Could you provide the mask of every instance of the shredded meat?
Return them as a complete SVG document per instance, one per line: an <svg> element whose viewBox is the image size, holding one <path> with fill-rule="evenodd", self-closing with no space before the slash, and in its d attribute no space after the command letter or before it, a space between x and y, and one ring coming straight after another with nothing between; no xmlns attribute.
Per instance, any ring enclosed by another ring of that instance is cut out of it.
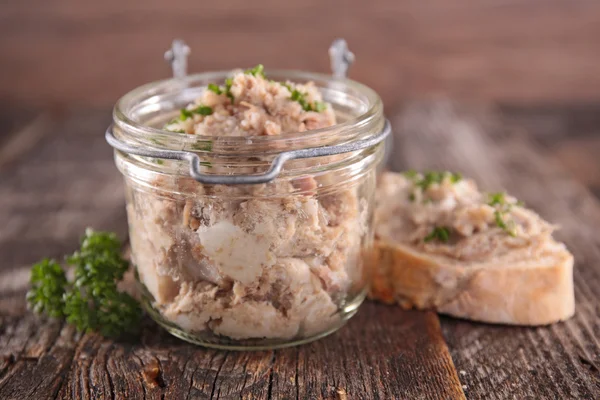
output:
<svg viewBox="0 0 600 400"><path fill-rule="evenodd" d="M400 174L387 173L383 175L376 199L376 236L394 242L405 243L432 254L438 254L459 261L474 261L479 262L521 257L526 253L534 256L543 251L552 234L554 227L546 222L535 213L519 205L513 196L503 195L501 204L490 204L490 195L480 191L472 180L464 179L453 182L449 175L440 182L433 183L425 188L416 184L416 180ZM429 237L434 229L442 227L447 228L450 233L449 241L433 240ZM505 226L498 225L498 216L504 222Z"/></svg>
<svg viewBox="0 0 600 400"><path fill-rule="evenodd" d="M361 259L361 246L369 214L355 189L345 188L321 196L313 176L304 176L292 181L278 180L268 184L245 186L202 185L186 177L164 176L153 183L167 192L185 193L188 198L152 193L131 184L127 209L132 243L132 256L141 281L152 296L153 306L168 320L189 332L207 332L235 339L258 338L289 338L313 335L332 328L340 319L338 309L351 297L364 288L365 279ZM335 125L335 115L329 104L322 112L305 111L297 101L291 100L289 89L284 85L240 72L234 76L231 87L234 102L226 95L207 90L196 103L212 107L212 115L195 115L191 118L173 123L170 130L182 129L189 134L220 136L277 135ZM304 93L308 102L322 101L321 94L313 84L287 84Z"/></svg>

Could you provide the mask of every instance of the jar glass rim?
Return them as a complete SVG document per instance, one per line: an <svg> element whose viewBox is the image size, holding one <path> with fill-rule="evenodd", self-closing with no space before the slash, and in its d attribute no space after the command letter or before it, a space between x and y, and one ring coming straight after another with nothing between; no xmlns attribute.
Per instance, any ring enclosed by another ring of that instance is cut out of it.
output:
<svg viewBox="0 0 600 400"><path fill-rule="evenodd" d="M135 136L136 141L141 143L148 142L143 138L160 137L165 141L174 144L182 144L174 147L183 148L188 143L202 141L212 141L217 140L231 147L248 146L249 141L253 144L271 144L281 141L285 142L286 148L295 147L310 147L311 142L319 143L325 136L344 138L377 133L371 128L381 126L383 120L382 101L376 92L364 84L345 78L338 78L325 74L292 70L266 70L265 74L269 77L281 77L293 81L311 81L321 88L328 86L340 92L353 92L360 97L362 112L334 125L328 127L305 131L272 136L242 136L238 137L189 135L157 128L136 120L131 111L142 102L147 102L151 110L154 101L158 104L160 95L169 92L182 91L195 86L204 87L209 83L219 83L233 74L234 70L223 70L189 75L182 79L173 78L152 82L133 89L118 100L113 110L113 119L118 127Z"/></svg>

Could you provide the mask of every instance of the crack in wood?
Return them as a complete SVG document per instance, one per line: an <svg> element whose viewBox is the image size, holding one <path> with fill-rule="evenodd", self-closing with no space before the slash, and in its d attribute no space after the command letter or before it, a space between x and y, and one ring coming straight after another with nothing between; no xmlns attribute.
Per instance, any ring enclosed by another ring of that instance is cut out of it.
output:
<svg viewBox="0 0 600 400"><path fill-rule="evenodd" d="M230 353L229 351L226 351L222 361L218 368L213 381L210 398L212 399L214 398L215 390L217 387L217 381L222 368L225 363L226 360Z"/></svg>
<svg viewBox="0 0 600 400"><path fill-rule="evenodd" d="M269 371L268 386L267 393L267 397L268 399L272 399L273 378L274 373L273 369L275 364L276 358L276 351L273 351L270 364Z"/></svg>
<svg viewBox="0 0 600 400"><path fill-rule="evenodd" d="M296 393L296 399L299 400L300 396L299 393L300 389L299 384L299 366L300 352L300 348L296 348L296 354L295 373L294 378Z"/></svg>

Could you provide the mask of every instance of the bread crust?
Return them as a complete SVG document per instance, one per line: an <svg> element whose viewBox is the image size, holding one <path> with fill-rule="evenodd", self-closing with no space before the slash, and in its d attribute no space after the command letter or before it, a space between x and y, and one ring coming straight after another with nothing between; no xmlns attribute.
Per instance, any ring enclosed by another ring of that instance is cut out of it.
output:
<svg viewBox="0 0 600 400"><path fill-rule="evenodd" d="M403 244L391 244L381 240L376 240L369 262L372 267L372 288L369 297L390 304L397 303L404 308L433 309L441 313L462 318L491 323L526 325L545 325L570 318L574 314L573 257L566 249L552 251L536 260L526 260L512 265L472 264L465 266L428 255Z"/></svg>

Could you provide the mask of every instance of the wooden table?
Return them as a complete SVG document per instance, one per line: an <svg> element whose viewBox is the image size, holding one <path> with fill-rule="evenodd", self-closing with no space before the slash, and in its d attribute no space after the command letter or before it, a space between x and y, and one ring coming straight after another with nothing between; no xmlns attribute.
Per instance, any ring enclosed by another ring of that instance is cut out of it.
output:
<svg viewBox="0 0 600 400"><path fill-rule="evenodd" d="M71 109L56 113L3 109L0 115L0 286L0 399L95 398L150 398L397 399L509 399L600 398L600 234L600 205L583 183L598 188L598 149L599 108L532 109L465 107L443 101L410 103L397 112L389 111L395 131L395 150L389 164L393 168L449 168L474 177L488 189L505 188L563 228L558 235L575 254L576 316L567 322L540 328L492 326L436 316L433 312L406 311L368 301L346 327L321 341L285 350L241 353L207 350L175 339L146 318L140 340L129 342L107 340L95 334L82 335L63 323L42 319L27 312L24 297L31 263L45 256L59 257L75 248L85 227L116 231L123 238L127 236L122 180L114 165L110 148L104 143L103 131L110 121L109 109Z"/></svg>

